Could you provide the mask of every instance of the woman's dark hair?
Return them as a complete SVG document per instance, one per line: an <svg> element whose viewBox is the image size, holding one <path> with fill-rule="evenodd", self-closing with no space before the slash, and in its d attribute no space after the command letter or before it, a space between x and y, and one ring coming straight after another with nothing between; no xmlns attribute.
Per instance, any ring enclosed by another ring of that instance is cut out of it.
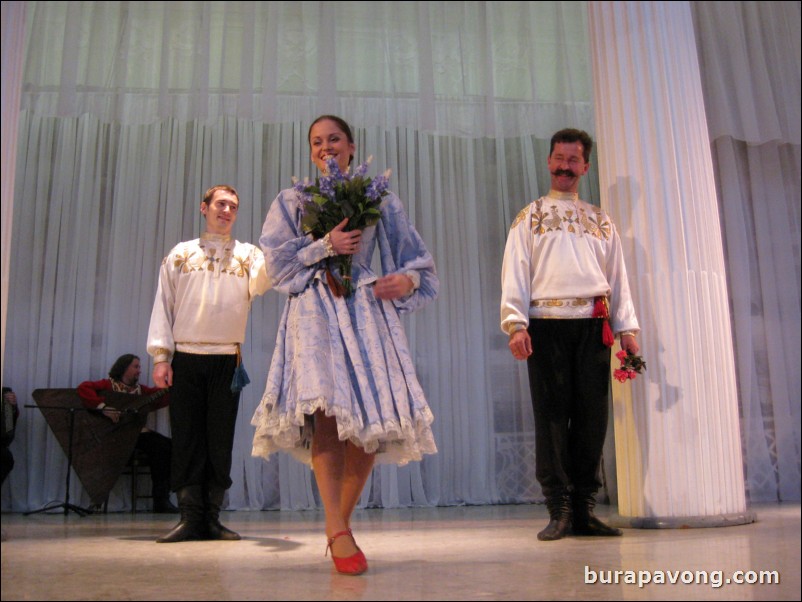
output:
<svg viewBox="0 0 802 602"><path fill-rule="evenodd" d="M343 119L337 116L336 115L322 115L315 119L309 127L307 139L311 148L311 131L314 126L321 121L330 120L336 123L338 127L346 136L350 144L354 144L354 138L349 124ZM351 155L349 159L349 166L353 159L353 155Z"/></svg>
<svg viewBox="0 0 802 602"><path fill-rule="evenodd" d="M109 377L114 380L121 381L125 372L135 359L139 359L138 356L131 354L126 354L119 357L114 363L109 372Z"/></svg>

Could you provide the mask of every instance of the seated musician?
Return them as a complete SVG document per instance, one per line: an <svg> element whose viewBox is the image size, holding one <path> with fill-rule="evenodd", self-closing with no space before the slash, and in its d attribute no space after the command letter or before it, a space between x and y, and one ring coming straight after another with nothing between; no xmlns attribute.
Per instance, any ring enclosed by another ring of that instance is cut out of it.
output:
<svg viewBox="0 0 802 602"><path fill-rule="evenodd" d="M102 393L110 391L139 395L148 395L160 391L160 389L138 384L141 371L140 358L132 354L125 354L117 359L109 372L109 378L97 381L84 381L76 389L85 407L101 411L105 417L116 423L120 420L120 412L107 405ZM148 455L151 472L153 504L153 513L177 513L178 509L170 502L170 471L172 451L171 439L145 426L137 438L136 448ZM153 410L165 407L169 402L169 394L157 400L149 409Z"/></svg>
<svg viewBox="0 0 802 602"><path fill-rule="evenodd" d="M8 387L2 387L2 409L4 414L3 418L2 439L2 462L0 463L2 475L2 479L0 484L4 483L6 478L11 471L14 465L14 458L9 448L14 438L15 427L19 416L19 412L16 395L12 389Z"/></svg>

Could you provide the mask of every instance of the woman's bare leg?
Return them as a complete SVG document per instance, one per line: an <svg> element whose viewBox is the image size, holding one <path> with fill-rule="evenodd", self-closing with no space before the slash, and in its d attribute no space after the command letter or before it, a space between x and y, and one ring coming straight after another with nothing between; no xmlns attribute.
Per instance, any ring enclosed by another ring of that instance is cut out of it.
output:
<svg viewBox="0 0 802 602"><path fill-rule="evenodd" d="M324 507L327 539L349 527L343 517L343 511L341 503L345 478L346 444L339 440L335 418L326 416L321 410L315 414L315 429L312 445L312 461L315 477ZM358 552L351 537L338 537L332 545L331 554L338 557L348 557Z"/></svg>
<svg viewBox="0 0 802 602"><path fill-rule="evenodd" d="M348 441L345 451L345 467L343 475L340 504L342 516L347 528L350 528L351 516L359 501L366 483L374 466L375 454L368 454L360 447Z"/></svg>

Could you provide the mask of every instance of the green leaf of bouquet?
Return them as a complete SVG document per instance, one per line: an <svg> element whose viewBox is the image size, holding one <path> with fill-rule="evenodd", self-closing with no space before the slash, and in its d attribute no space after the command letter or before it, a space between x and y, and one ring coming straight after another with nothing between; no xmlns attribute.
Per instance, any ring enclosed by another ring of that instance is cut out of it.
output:
<svg viewBox="0 0 802 602"><path fill-rule="evenodd" d="M315 228L318 223L317 217L307 214L302 217L301 224L303 231L307 233L314 233Z"/></svg>
<svg viewBox="0 0 802 602"><path fill-rule="evenodd" d="M354 216L354 212L355 213L353 204L349 198L344 198L341 202L341 206L343 215L350 218Z"/></svg>

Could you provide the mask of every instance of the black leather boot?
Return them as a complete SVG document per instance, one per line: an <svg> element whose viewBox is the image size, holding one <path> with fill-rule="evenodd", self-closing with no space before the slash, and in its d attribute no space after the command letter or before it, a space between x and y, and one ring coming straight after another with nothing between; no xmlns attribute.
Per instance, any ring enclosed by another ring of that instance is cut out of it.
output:
<svg viewBox="0 0 802 602"><path fill-rule="evenodd" d="M208 539L215 540L236 541L241 539L240 535L222 525L219 520L219 515L225 494L225 490L216 486L210 486L207 493L205 512L205 522Z"/></svg>
<svg viewBox="0 0 802 602"><path fill-rule="evenodd" d="M156 540L159 543L172 543L186 541L195 541L207 539L207 534L204 519L204 506L201 486L197 485L181 487L177 492L178 503L181 516L180 521L168 534Z"/></svg>
<svg viewBox="0 0 802 602"><path fill-rule="evenodd" d="M557 494L548 496L547 495L546 502L550 517L550 521L544 530L539 532L537 536L540 541L551 541L561 539L567 534L571 527L572 518L570 498L568 494Z"/></svg>
<svg viewBox="0 0 802 602"><path fill-rule="evenodd" d="M620 529L606 525L593 514L593 510L596 504L595 499L593 494L585 494L574 492L571 496L573 515L573 533L577 535L602 536L620 536L623 534Z"/></svg>
<svg viewBox="0 0 802 602"><path fill-rule="evenodd" d="M154 496L153 503L153 513L159 513L174 514L179 513L179 508L172 504L169 496Z"/></svg>

